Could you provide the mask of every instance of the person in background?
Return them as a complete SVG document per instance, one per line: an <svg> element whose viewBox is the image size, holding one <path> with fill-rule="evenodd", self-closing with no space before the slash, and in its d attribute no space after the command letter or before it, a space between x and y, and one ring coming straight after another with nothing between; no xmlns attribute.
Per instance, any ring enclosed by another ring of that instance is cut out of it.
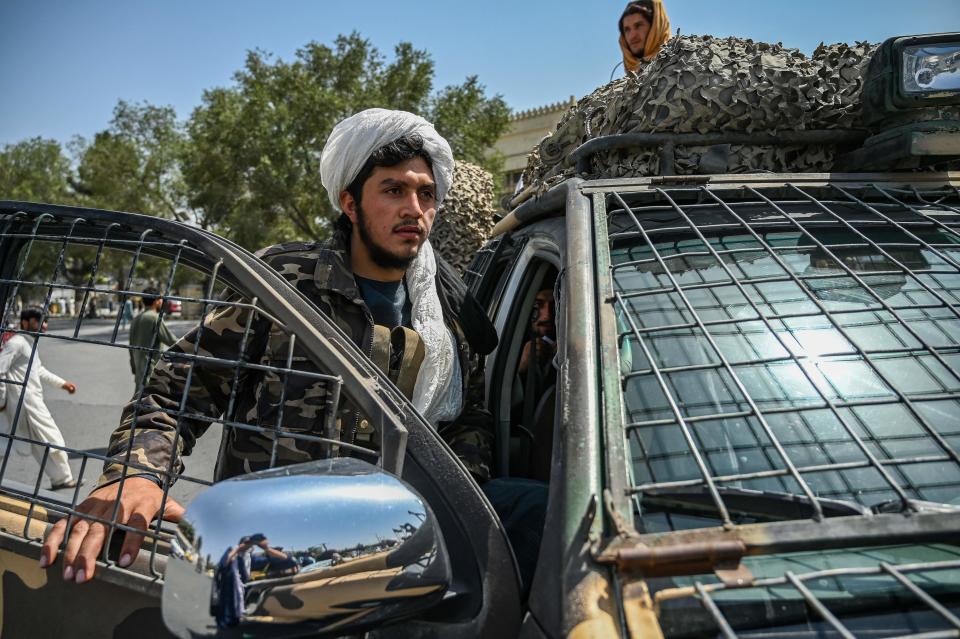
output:
<svg viewBox="0 0 960 639"><path fill-rule="evenodd" d="M128 324L133 318L133 303L131 299L127 298L123 303L120 310L120 329L126 329Z"/></svg>
<svg viewBox="0 0 960 639"><path fill-rule="evenodd" d="M627 4L618 22L619 32L619 43L623 57L625 72L636 73L644 63L651 61L657 54L662 46L671 36L669 19L662 0L634 0Z"/></svg>
<svg viewBox="0 0 960 639"><path fill-rule="evenodd" d="M157 349L162 345L169 346L173 345L177 339L158 315L163 303L163 299L155 288L147 288L142 295L144 311L131 321L129 336L129 344L133 347L139 347L129 349L130 363L136 387L136 394L139 394L141 388L145 382L145 374L152 369L158 355L145 349Z"/></svg>
<svg viewBox="0 0 960 639"><path fill-rule="evenodd" d="M42 462L45 449L50 448L43 470L51 479L53 490L77 487L77 480L73 477L66 451L45 445L65 446L64 438L44 401L42 383L62 388L72 395L76 392L76 385L61 378L44 367L32 342L26 334L15 332L3 345L0 355L0 378L9 383L0 383L0 432L7 433L15 432L17 436L28 438L38 443L15 441L12 448L25 455L28 447L38 462ZM47 331L47 323L40 308L25 308L20 315L20 330L41 333ZM0 451L6 450L8 440L0 437ZM25 388L25 392L19 414L17 412L21 394ZM16 414L17 423L12 423Z"/></svg>
<svg viewBox="0 0 960 639"><path fill-rule="evenodd" d="M518 373L527 376L532 361L538 365L540 379L545 379L551 372L551 363L556 353L556 337L555 304L553 289L545 288L537 293L534 302L534 308L531 320L531 338L524 346L518 368ZM531 356L534 351L536 356Z"/></svg>
<svg viewBox="0 0 960 639"><path fill-rule="evenodd" d="M212 589L210 611L214 617L219 628L235 627L242 619L245 608L245 584L251 580L251 553L255 545L250 536L243 536L237 544L227 549L219 560L217 569L214 574L214 585Z"/></svg>

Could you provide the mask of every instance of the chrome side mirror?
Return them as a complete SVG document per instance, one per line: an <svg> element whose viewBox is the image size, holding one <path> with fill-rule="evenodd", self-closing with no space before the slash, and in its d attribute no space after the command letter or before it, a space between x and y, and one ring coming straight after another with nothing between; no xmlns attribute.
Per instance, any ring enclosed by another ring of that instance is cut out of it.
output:
<svg viewBox="0 0 960 639"><path fill-rule="evenodd" d="M257 472L215 484L193 500L178 527L166 570L162 602L163 618L168 628L179 637L292 636L328 631L346 634L418 612L442 599L451 579L450 562L434 515L424 500L404 482L361 460L336 458Z"/></svg>

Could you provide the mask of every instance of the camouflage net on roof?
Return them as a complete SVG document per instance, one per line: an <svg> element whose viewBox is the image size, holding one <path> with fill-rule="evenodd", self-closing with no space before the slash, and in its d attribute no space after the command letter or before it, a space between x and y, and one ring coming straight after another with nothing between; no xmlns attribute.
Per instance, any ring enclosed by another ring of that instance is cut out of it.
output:
<svg viewBox="0 0 960 639"><path fill-rule="evenodd" d="M476 252L488 238L494 224L494 182L490 173L478 166L458 161L455 166L453 183L442 205L430 234L430 241L436 251L462 275Z"/></svg>
<svg viewBox="0 0 960 639"><path fill-rule="evenodd" d="M535 194L574 174L574 168L564 166L563 160L584 141L600 136L622 133L655 133L761 132L857 128L860 120L861 77L876 47L868 43L821 45L809 58L797 49L736 38L719 39L708 36L677 36L666 44L656 58L638 72L604 85L569 109L554 132L532 151L522 181ZM768 146L730 145L728 171L735 173L762 171L829 171L835 158L834 146ZM586 177L601 178L658 175L660 171L657 149L635 149L595 154ZM676 147L676 174L697 174L701 156L709 147Z"/></svg>

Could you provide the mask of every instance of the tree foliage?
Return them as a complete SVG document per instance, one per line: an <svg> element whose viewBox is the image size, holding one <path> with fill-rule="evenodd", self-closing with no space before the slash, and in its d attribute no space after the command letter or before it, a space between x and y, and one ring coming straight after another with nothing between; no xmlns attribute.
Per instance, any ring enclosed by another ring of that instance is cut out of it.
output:
<svg viewBox="0 0 960 639"><path fill-rule="evenodd" d="M449 142L456 158L482 166L496 175L502 167L502 156L490 154L490 150L505 128L511 111L499 96L491 99L486 97L484 87L475 75L470 77L461 85L449 86L444 89L432 100L428 118L432 121L437 129Z"/></svg>
<svg viewBox="0 0 960 639"><path fill-rule="evenodd" d="M208 89L187 122L178 121L173 108L118 101L109 126L89 140L76 138L69 158L57 142L37 138L5 147L0 154L0 197L71 204L144 213L194 223L251 248L289 239L317 239L325 237L335 216L319 178L319 158L329 132L338 121L368 107L398 108L425 116L449 140L457 158L496 170L498 159L489 150L507 125L509 110L500 96L489 96L476 76L434 92L434 62L428 53L405 42L398 43L389 58L356 32L336 39L330 46L312 41L297 51L292 60L284 61L262 51L251 51L230 86Z"/></svg>
<svg viewBox="0 0 960 639"><path fill-rule="evenodd" d="M336 215L319 180L319 157L330 130L339 120L368 107L400 108L436 120L438 130L450 140L457 158L487 164L486 152L507 125L508 109L500 96L487 97L476 76L431 96L434 66L428 53L404 42L396 46L389 60L367 40L355 33L337 38L332 47L313 42L297 51L294 61L286 62L259 51L249 52L244 68L235 74L235 86L207 91L188 124L189 142L182 167L192 206L202 213L202 219L216 230L251 248L291 238L311 239L324 237Z"/></svg>
<svg viewBox="0 0 960 639"><path fill-rule="evenodd" d="M188 221L190 213L183 208L186 201L183 183L179 176L179 158L184 135L172 108L131 105L122 101L116 106L110 128L97 134L91 143L78 137L71 144L72 162L57 142L36 138L5 147L0 153L0 196L7 199L75 205L146 213ZM77 244L68 245L62 256L60 242L33 242L29 253L23 253L24 279L42 282L54 281L75 286L102 285L112 282L124 282L133 256L128 252L108 249L99 255L95 247ZM165 280L167 274L163 264L141 259L137 272L138 278L154 282ZM36 286L20 290L21 297L36 304L47 296L47 286ZM83 297L83 291L77 288L75 295L78 301Z"/></svg>
<svg viewBox="0 0 960 639"><path fill-rule="evenodd" d="M26 201L69 202L72 198L69 182L71 174L70 162L59 143L55 141L37 137L14 144L8 144L0 152L0 198Z"/></svg>
<svg viewBox="0 0 960 639"><path fill-rule="evenodd" d="M73 203L73 194L70 188L71 168L69 159L58 142L37 137L5 146L0 152L0 198L12 200L69 203ZM57 261L57 248L51 244L37 243L28 263L24 264L23 276L27 281L49 278ZM35 290L23 291L21 297L35 298L45 294L39 287Z"/></svg>
<svg viewBox="0 0 960 639"><path fill-rule="evenodd" d="M115 108L110 125L107 129L96 134L91 143L81 139L73 144L78 161L77 172L73 185L79 199L85 204L93 207L147 213L181 221L192 221L191 213L187 208L187 195L180 168L186 138L182 124L178 122L173 107L159 107L147 104L137 105L120 100Z"/></svg>

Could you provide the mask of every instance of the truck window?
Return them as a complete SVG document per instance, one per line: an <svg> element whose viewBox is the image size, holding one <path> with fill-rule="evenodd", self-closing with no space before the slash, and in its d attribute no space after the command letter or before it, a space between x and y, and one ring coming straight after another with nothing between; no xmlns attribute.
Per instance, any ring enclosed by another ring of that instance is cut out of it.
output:
<svg viewBox="0 0 960 639"><path fill-rule="evenodd" d="M497 443L502 451L501 475L548 481L554 422L555 378L554 356L557 352L556 305L554 290L557 279L557 268L545 259L535 258L526 264L519 287L513 292L507 292L503 302L508 317L500 329L500 341L489 395L492 409L500 426L501 441Z"/></svg>

